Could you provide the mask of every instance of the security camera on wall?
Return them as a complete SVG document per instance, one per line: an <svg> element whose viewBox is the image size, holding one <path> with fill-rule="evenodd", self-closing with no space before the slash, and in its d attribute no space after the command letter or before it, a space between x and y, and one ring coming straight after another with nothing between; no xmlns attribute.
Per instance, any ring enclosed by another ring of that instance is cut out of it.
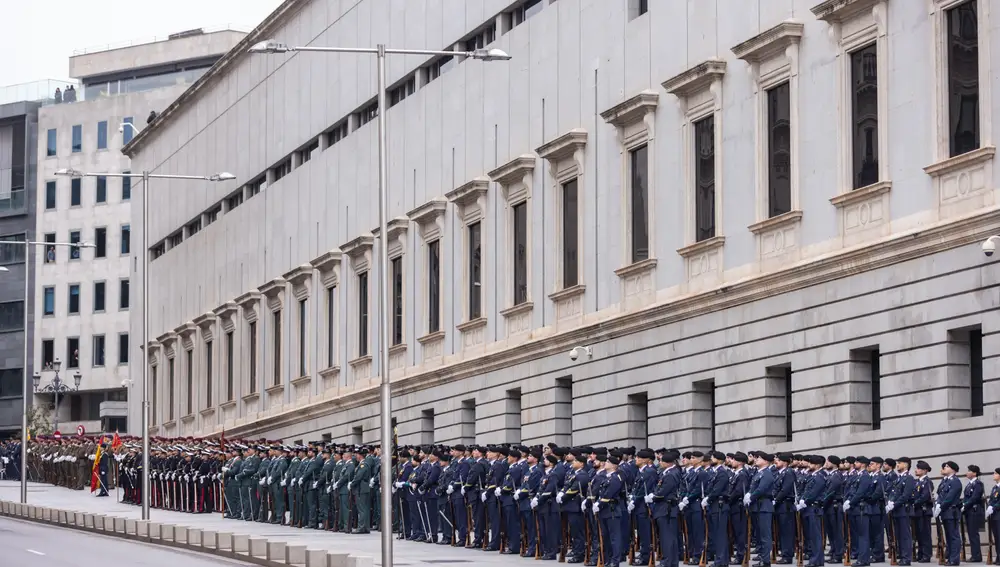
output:
<svg viewBox="0 0 1000 567"><path fill-rule="evenodd" d="M577 346L572 349L569 354L571 361L576 361L581 354L587 355L587 358L591 358L593 353L591 347L587 346Z"/></svg>
<svg viewBox="0 0 1000 567"><path fill-rule="evenodd" d="M992 257L995 251L996 247L994 240L1000 238L996 236L993 236L988 239L982 244L982 250L986 257Z"/></svg>
<svg viewBox="0 0 1000 567"><path fill-rule="evenodd" d="M120 124L118 128L119 135L124 133L124 126Z"/></svg>

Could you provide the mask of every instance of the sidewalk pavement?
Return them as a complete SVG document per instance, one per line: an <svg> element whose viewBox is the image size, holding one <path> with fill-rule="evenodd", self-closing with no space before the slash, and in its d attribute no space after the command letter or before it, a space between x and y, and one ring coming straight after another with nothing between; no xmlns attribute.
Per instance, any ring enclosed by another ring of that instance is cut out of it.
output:
<svg viewBox="0 0 1000 567"><path fill-rule="evenodd" d="M367 555L374 558L374 565L381 565L381 538L378 532L361 535L353 535L251 522L223 519L221 514L192 514L155 509L151 509L151 522L199 529L207 532L245 534L251 539L264 538L270 541L283 541L289 546L304 546L308 549L321 549L354 555ZM516 564L531 565L531 559L448 546L396 540L393 535L394 566L413 566L439 564L511 565ZM29 483L27 504L54 509L104 515L134 520L141 519L141 507L118 502L114 495L107 498L97 498L88 491L76 491L44 484ZM15 481L0 481L0 501L20 503L20 484Z"/></svg>

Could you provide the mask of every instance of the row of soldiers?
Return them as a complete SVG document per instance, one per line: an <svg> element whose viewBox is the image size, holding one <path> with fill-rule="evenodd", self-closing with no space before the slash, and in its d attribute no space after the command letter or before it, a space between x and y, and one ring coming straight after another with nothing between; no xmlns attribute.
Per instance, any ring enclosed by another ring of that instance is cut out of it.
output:
<svg viewBox="0 0 1000 567"><path fill-rule="evenodd" d="M977 465L968 465L963 488L956 462L943 462L936 491L928 462L894 459L738 452L733 453L593 447L548 446L430 446L397 448L392 474L393 527L401 539L575 563L616 567L624 561L633 565L741 565L801 564L818 567L829 561L862 567L890 559L895 566L932 561L932 524L938 529L937 561L945 565L982 561L981 531L986 524L991 564L1000 536L1000 518L992 514L1000 504L1000 467L993 473L994 485L987 495ZM192 512L224 511L228 518L361 534L379 526L381 449L318 442L296 447L268 441L226 443L188 440L177 445L160 439L150 456L153 506ZM140 503L141 456L131 444L119 461L126 501Z"/></svg>
<svg viewBox="0 0 1000 567"><path fill-rule="evenodd" d="M98 470L98 485L102 496L107 495L109 490L114 488L117 482L116 467L111 466L112 460L121 457L110 452L108 443L104 443L102 453L98 456L98 446L102 443L100 438L82 436L70 437L40 436L30 441L27 451L27 464L25 468L30 481L47 483L76 490L80 490L91 485L93 471ZM21 471L20 441L9 440L0 444L0 462L3 478L20 480ZM95 460L100 458L95 468Z"/></svg>
<svg viewBox="0 0 1000 567"><path fill-rule="evenodd" d="M4 440L0 442L0 480L20 480L21 468L21 445L19 440Z"/></svg>

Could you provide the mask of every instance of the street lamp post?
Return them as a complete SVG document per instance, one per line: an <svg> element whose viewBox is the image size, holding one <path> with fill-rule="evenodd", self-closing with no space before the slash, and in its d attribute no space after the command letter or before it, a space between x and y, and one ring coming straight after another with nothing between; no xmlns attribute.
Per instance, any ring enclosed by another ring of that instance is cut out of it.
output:
<svg viewBox="0 0 1000 567"><path fill-rule="evenodd" d="M23 383L26 378L26 374L29 367L28 348L28 326L30 279L30 265L31 251L33 246L83 248L94 248L95 244L87 242L75 243L30 241L26 232L25 241L13 240L0 240L0 245L19 245L24 246L25 264L24 302L23 317L24 337L23 354L22 399L21 456L20 487L20 500L22 504L26 504L27 498L27 468L28 398L26 389Z"/></svg>
<svg viewBox="0 0 1000 567"><path fill-rule="evenodd" d="M391 393L388 346L389 342L388 299L386 282L389 266L386 238L387 181L388 177L386 150L387 145L385 116L387 111L386 92L385 55L390 54L413 55L439 55L465 57L487 61L510 60L511 56L499 49L479 49L472 51L443 51L433 50L387 49L384 44L379 44L374 48L291 46L272 40L266 40L255 44L249 49L250 53L272 54L294 52L351 53L375 54L377 58L378 113L377 118L379 174L379 237L381 241L379 259L381 273L378 282L378 290L380 317L380 338L379 367L381 376L380 395L381 467L380 484L382 488L381 497L381 513L382 567L392 567L392 497L390 488L392 483L392 452Z"/></svg>
<svg viewBox="0 0 1000 567"><path fill-rule="evenodd" d="M49 384L40 388L41 376L40 370L35 372L33 378L33 391L36 393L54 393L54 409L53 413L54 425L54 431L58 431L59 409L59 394L78 391L81 383L82 377L81 373L77 371L73 374L74 385L70 386L61 379L59 372L61 366L61 362L57 357L50 365L43 369L47 371L54 371L55 375Z"/></svg>
<svg viewBox="0 0 1000 567"><path fill-rule="evenodd" d="M141 519L150 520L150 445L149 430L150 411L148 369L149 318L148 299L148 275L149 255L147 239L148 231L148 185L150 179L194 180L217 182L234 180L236 176L225 171L209 175L192 175L156 174L145 170L140 173L99 173L83 172L73 169L61 169L56 171L56 175L75 177L99 177L142 178L142 222L141 245L142 285L142 346L143 358L141 367L142 385L141 422L143 445L142 456L142 478L141 487L142 507ZM120 131L124 132L125 127L131 127L135 134L139 132L131 122L121 122Z"/></svg>

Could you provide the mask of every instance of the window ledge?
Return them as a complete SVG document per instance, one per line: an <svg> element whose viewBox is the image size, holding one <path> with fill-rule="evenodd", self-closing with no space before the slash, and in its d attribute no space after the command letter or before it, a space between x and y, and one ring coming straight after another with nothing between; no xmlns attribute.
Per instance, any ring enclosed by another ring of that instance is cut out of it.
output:
<svg viewBox="0 0 1000 567"><path fill-rule="evenodd" d="M505 309L499 312L504 318L508 318L530 312L533 310L533 302L527 301Z"/></svg>
<svg viewBox="0 0 1000 567"><path fill-rule="evenodd" d="M584 294L586 288L585 284L578 284L553 293L548 296L551 301L558 303L578 296Z"/></svg>
<svg viewBox="0 0 1000 567"><path fill-rule="evenodd" d="M647 258L647 259L639 261L627 266L615 270L615 274L620 278L625 278L648 272L654 270L658 264L658 260L655 258Z"/></svg>
<svg viewBox="0 0 1000 567"><path fill-rule="evenodd" d="M308 385L311 381L312 378L311 375L304 375L306 376L301 376L291 381L291 384L296 387L304 385Z"/></svg>
<svg viewBox="0 0 1000 567"><path fill-rule="evenodd" d="M319 370L319 374L322 378L327 379L339 375L340 371L340 365L334 365L320 371Z"/></svg>
<svg viewBox="0 0 1000 567"><path fill-rule="evenodd" d="M209 407L211 408L206 408L202 410L199 412L202 417L205 418L211 417L215 413L216 409L213 407Z"/></svg>
<svg viewBox="0 0 1000 567"><path fill-rule="evenodd" d="M488 321L485 317L479 317L456 326L456 329L463 334L474 331L486 326Z"/></svg>
<svg viewBox="0 0 1000 567"><path fill-rule="evenodd" d="M957 156L951 157L933 164L924 167L924 172L931 177L939 177L973 165L976 165L990 160L994 157L996 150L996 146L985 146L978 149Z"/></svg>
<svg viewBox="0 0 1000 567"><path fill-rule="evenodd" d="M417 339L418 343L422 345L442 340L445 338L445 333L442 329L425 335Z"/></svg>
<svg viewBox="0 0 1000 567"><path fill-rule="evenodd" d="M265 392L269 395L267 396L272 396L279 393L283 393L286 385L282 384L273 385L265 389Z"/></svg>
<svg viewBox="0 0 1000 567"><path fill-rule="evenodd" d="M162 425L163 428L167 429L175 427L177 424L176 420L169 420L171 421L164 422Z"/></svg>
<svg viewBox="0 0 1000 567"><path fill-rule="evenodd" d="M370 364L372 361L372 355L366 355L354 359L348 362L348 363L352 368L356 368L366 363Z"/></svg>
<svg viewBox="0 0 1000 567"><path fill-rule="evenodd" d="M253 402L259 400L260 396L260 392L254 392L246 395L241 398L243 402L248 403Z"/></svg>
<svg viewBox="0 0 1000 567"><path fill-rule="evenodd" d="M715 236L677 249L677 253L683 257L688 258L702 254L723 247L725 243L725 236Z"/></svg>
<svg viewBox="0 0 1000 567"><path fill-rule="evenodd" d="M221 404L220 405L221 408L225 410L228 409L233 408L237 405L237 400L233 399L233 400L228 401Z"/></svg>
<svg viewBox="0 0 1000 567"><path fill-rule="evenodd" d="M185 424L187 424L193 422L195 418L195 414L192 413L184 416L180 418L180 421Z"/></svg>
<svg viewBox="0 0 1000 567"><path fill-rule="evenodd" d="M816 18L830 23L835 23L843 22L857 15L866 10L870 10L879 0L825 0L810 9Z"/></svg>
<svg viewBox="0 0 1000 567"><path fill-rule="evenodd" d="M404 343L397 344L390 347L388 352L390 356L396 355L398 354L405 353L407 349L407 345L404 341Z"/></svg>
<svg viewBox="0 0 1000 567"><path fill-rule="evenodd" d="M793 210L753 224L747 228L754 234L760 234L774 229L781 228L800 222L803 215L802 210Z"/></svg>
<svg viewBox="0 0 1000 567"><path fill-rule="evenodd" d="M830 202L838 208L849 206L868 199L888 193L891 189L892 181L881 181L876 183L830 198Z"/></svg>

